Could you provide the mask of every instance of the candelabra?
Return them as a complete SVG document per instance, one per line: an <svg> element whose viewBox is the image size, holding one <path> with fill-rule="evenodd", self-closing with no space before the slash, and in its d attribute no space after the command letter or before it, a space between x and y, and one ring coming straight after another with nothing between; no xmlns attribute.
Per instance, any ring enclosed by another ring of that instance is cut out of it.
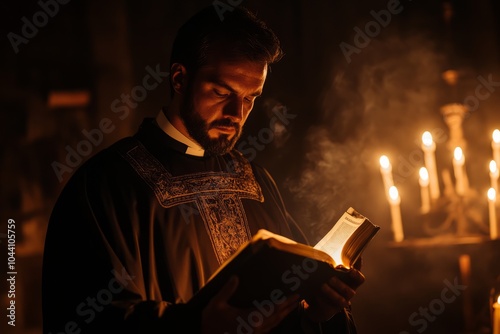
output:
<svg viewBox="0 0 500 334"><path fill-rule="evenodd" d="M496 239L500 230L497 219L497 194L498 188L500 149L500 130L494 130L492 137L492 143L493 159L490 163L490 173L491 187L485 197L476 191L469 183L466 167L467 142L464 137L462 124L467 110L464 105L457 103L451 103L443 106L440 111L449 130L449 136L445 147L454 154L450 159L453 172L448 168L442 168L439 176L436 161L436 145L429 130L423 133L421 147L424 158L424 165L419 172L419 181L421 196L421 216L423 232L428 235L436 238L440 236L456 236L460 237L483 236L489 234L491 239ZM392 195L389 189L395 186L392 177L392 168L389 159L383 155L380 159L380 169L384 183L385 192L391 209L392 225L395 241L402 241L403 229L399 206L401 200L396 189L392 189ZM483 219L482 208L487 200L488 208L489 224ZM442 192L439 177L442 182Z"/></svg>

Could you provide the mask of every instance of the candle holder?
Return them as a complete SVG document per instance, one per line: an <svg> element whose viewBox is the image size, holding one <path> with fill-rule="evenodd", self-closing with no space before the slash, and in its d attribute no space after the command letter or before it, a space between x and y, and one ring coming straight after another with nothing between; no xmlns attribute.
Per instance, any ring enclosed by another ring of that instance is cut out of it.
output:
<svg viewBox="0 0 500 334"><path fill-rule="evenodd" d="M441 112L448 127L450 136L449 135L448 148L451 150L455 149L455 147L460 147L465 150L467 146L467 144L463 136L463 132L462 125L464 117L468 109L462 104L456 103L451 103L445 105L441 107Z"/></svg>
<svg viewBox="0 0 500 334"><path fill-rule="evenodd" d="M440 108L449 129L449 138L446 145L451 156L447 157L449 163L447 167L438 169L436 161L436 150L437 146L429 131L423 132L421 148L423 155L425 168L421 167L419 180L421 200L420 215L423 237L430 237L436 239L443 237L478 237L484 241L497 238L497 233L491 234L489 230L500 230L495 213L498 201L495 197L492 210L492 200L488 200L484 194L480 193L470 186L466 168L467 154L467 143L463 135L462 124L466 109L461 103L451 103ZM390 198L388 189L393 184L392 167L387 157L383 155L380 159L380 169L384 183L385 193L388 198L391 208L400 205ZM497 192L499 175L498 166L493 159L490 164L490 173L491 185ZM494 157L500 158L500 131L494 130L493 135L492 147ZM393 225L399 225L398 219L392 214ZM489 219L484 219L484 215L486 204ZM438 175L438 170L441 170L441 185ZM395 236L397 241L401 241L402 238Z"/></svg>
<svg viewBox="0 0 500 334"><path fill-rule="evenodd" d="M456 236L463 237L481 235L488 235L489 227L488 220L483 218L483 209L486 202L485 198L469 185L465 162L467 158L467 143L463 135L462 125L466 111L466 107L458 103L450 103L443 106L440 110L449 129L449 138L447 144L448 151L454 153L449 158L452 163L453 177L451 171L447 168L440 169L443 189L438 198L432 198L429 210L422 210L423 232L430 237L449 236ZM424 137L422 149L427 153Z"/></svg>
<svg viewBox="0 0 500 334"><path fill-rule="evenodd" d="M423 229L425 234L435 237L441 235L447 236L452 235L463 237L479 234L488 234L488 226L483 222L482 205L482 199L475 190L468 187L464 194L458 194L452 180L449 169L445 169L442 173L442 178L444 186L443 195L437 200L433 202L428 213L422 215L423 221Z"/></svg>

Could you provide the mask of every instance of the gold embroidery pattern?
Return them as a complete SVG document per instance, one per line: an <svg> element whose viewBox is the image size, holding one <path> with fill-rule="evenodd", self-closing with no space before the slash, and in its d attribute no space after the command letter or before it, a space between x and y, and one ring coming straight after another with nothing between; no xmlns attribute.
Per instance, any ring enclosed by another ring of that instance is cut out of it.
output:
<svg viewBox="0 0 500 334"><path fill-rule="evenodd" d="M138 143L127 151L124 156L134 169L153 191L160 204L166 208L190 202L195 202L203 220L219 263L221 264L230 256L244 243L250 239L251 235L242 203L241 198L253 199L263 202L263 197L261 189L255 178L250 165L239 152L231 153L231 171L196 173L178 176L172 176L156 158L141 144Z"/></svg>
<svg viewBox="0 0 500 334"><path fill-rule="evenodd" d="M216 251L219 263L223 263L228 258L240 247L240 245L250 239L251 235L245 213L240 199L233 193L224 193L226 194L206 195L200 196L197 202L198 208L205 223L214 248Z"/></svg>

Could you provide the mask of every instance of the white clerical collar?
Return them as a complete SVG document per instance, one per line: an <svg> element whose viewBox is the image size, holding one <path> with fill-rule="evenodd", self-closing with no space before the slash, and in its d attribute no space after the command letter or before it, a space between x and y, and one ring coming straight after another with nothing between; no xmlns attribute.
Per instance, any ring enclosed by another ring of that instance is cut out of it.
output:
<svg viewBox="0 0 500 334"><path fill-rule="evenodd" d="M198 144L187 137L174 127L165 115L163 111L160 111L156 118L156 121L161 129L169 136L178 141L186 145L187 145L186 154L196 156L200 156L198 157L204 156L204 149Z"/></svg>

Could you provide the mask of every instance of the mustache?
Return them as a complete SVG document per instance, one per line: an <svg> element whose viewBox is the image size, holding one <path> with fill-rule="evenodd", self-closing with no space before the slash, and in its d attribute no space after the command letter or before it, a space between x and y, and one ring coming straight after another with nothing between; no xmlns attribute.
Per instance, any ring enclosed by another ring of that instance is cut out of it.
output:
<svg viewBox="0 0 500 334"><path fill-rule="evenodd" d="M237 123L233 122L229 119L219 119L221 120L216 120L210 123L210 124L209 128L220 127L218 126L227 127L233 127L238 130L240 127L241 126Z"/></svg>

